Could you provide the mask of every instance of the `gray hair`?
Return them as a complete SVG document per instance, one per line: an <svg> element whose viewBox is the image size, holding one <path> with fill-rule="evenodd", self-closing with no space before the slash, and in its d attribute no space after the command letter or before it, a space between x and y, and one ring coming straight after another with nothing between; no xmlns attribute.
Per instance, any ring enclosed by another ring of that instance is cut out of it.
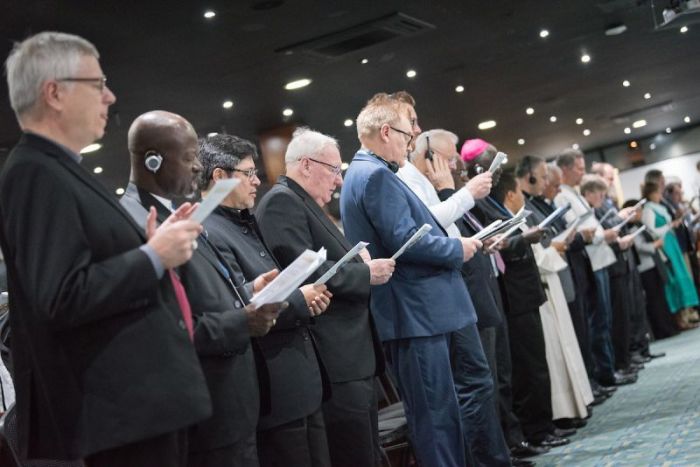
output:
<svg viewBox="0 0 700 467"><path fill-rule="evenodd" d="M568 148L558 155L556 159L556 164L561 168L569 168L573 167L576 159L579 158L584 158L584 154L579 150L571 148Z"/></svg>
<svg viewBox="0 0 700 467"><path fill-rule="evenodd" d="M42 32L23 41L15 44L5 64L11 106L18 118L26 114L34 108L40 96L43 83L48 80L70 77L77 72L81 58L85 56L92 56L99 60L99 54L93 44L78 36L56 32Z"/></svg>
<svg viewBox="0 0 700 467"><path fill-rule="evenodd" d="M288 145L285 156L285 163L289 165L297 162L303 158L320 154L327 146L332 146L339 150L338 141L332 137L313 130L307 127L300 127L294 131L292 139Z"/></svg>
<svg viewBox="0 0 700 467"><path fill-rule="evenodd" d="M585 174L581 181L580 188L580 192L582 196L590 192L607 192L608 186L604 179L600 176L595 174Z"/></svg>
<svg viewBox="0 0 700 467"><path fill-rule="evenodd" d="M453 146L457 144L459 140L457 135L449 131L442 129L433 129L422 133L417 137L414 150L409 155L409 160L414 160L415 157L426 154L428 147L428 137L433 141L439 138L445 138L452 142Z"/></svg>
<svg viewBox="0 0 700 467"><path fill-rule="evenodd" d="M404 110L407 104L391 95L384 93L378 93L371 98L360 112L356 120L356 127L359 141L374 136L384 124L392 125L396 125L400 119L400 112Z"/></svg>
<svg viewBox="0 0 700 467"><path fill-rule="evenodd" d="M556 174L561 178L562 174L562 172L560 168L556 163L557 162L552 161L552 162L547 163L547 179L550 180L553 178L553 174L557 173Z"/></svg>

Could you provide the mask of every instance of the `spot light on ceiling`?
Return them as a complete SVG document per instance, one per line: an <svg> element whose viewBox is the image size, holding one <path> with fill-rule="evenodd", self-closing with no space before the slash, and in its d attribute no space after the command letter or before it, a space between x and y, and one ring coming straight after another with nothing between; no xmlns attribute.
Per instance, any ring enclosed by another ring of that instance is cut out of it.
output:
<svg viewBox="0 0 700 467"><path fill-rule="evenodd" d="M551 123L555 123L557 121L557 117L553 115L554 116L550 116L549 120Z"/></svg>
<svg viewBox="0 0 700 467"><path fill-rule="evenodd" d="M455 92L460 93L462 93L464 90L465 89L464 86L460 85L459 85L455 87Z"/></svg>
<svg viewBox="0 0 700 467"><path fill-rule="evenodd" d="M575 121L575 123L578 125L582 125L584 121L583 119L579 117L579 119L578 117Z"/></svg>
<svg viewBox="0 0 700 467"><path fill-rule="evenodd" d="M526 112L527 115L533 115L535 111L534 108L530 107L528 107L525 112Z"/></svg>
<svg viewBox="0 0 700 467"><path fill-rule="evenodd" d="M588 54L583 54L580 59L582 63L589 63L591 60L591 56Z"/></svg>
<svg viewBox="0 0 700 467"><path fill-rule="evenodd" d="M290 108L284 108L282 112L283 116L288 117L292 116L294 113L294 111Z"/></svg>
<svg viewBox="0 0 700 467"><path fill-rule="evenodd" d="M648 93L645 93L643 97L647 100L651 98L651 94L647 92Z"/></svg>
<svg viewBox="0 0 700 467"><path fill-rule="evenodd" d="M283 87L287 90L294 90L302 88L307 86L311 84L312 80L307 78L302 78L304 79L300 79L293 81L289 82Z"/></svg>
<svg viewBox="0 0 700 467"><path fill-rule="evenodd" d="M549 31L546 29L542 29L541 31L540 29L539 36L542 38L547 38L549 35Z"/></svg>
<svg viewBox="0 0 700 467"><path fill-rule="evenodd" d="M638 143L635 141L631 141L629 144L630 147L632 148L636 148L638 147Z"/></svg>
<svg viewBox="0 0 700 467"><path fill-rule="evenodd" d="M116 195L120 196L124 194L125 192L124 188L120 187L115 190Z"/></svg>
<svg viewBox="0 0 700 467"><path fill-rule="evenodd" d="M633 128L641 128L647 125L647 121L644 119L639 119L641 120L634 121L632 125Z"/></svg>
<svg viewBox="0 0 700 467"><path fill-rule="evenodd" d="M344 126L347 127L351 127L353 124L353 120L348 118L344 122Z"/></svg>
<svg viewBox="0 0 700 467"><path fill-rule="evenodd" d="M580 147L578 143L574 143L572 146L573 149L578 150L580 149Z"/></svg>
<svg viewBox="0 0 700 467"><path fill-rule="evenodd" d="M690 29L686 26L682 26L680 29L680 33L685 33Z"/></svg>
<svg viewBox="0 0 700 467"><path fill-rule="evenodd" d="M216 132L211 132L207 134L207 137L212 137L218 135L218 133Z"/></svg>
<svg viewBox="0 0 700 467"><path fill-rule="evenodd" d="M409 78L414 78L417 74L415 70L411 69L410 69L406 72L406 76Z"/></svg>
<svg viewBox="0 0 700 467"><path fill-rule="evenodd" d="M234 106L233 101L229 100L227 100L223 102L222 107L225 109L230 109Z"/></svg>
<svg viewBox="0 0 700 467"><path fill-rule="evenodd" d="M524 145L525 143L525 139L521 138L517 140L517 143L520 145Z"/></svg>
<svg viewBox="0 0 700 467"><path fill-rule="evenodd" d="M100 149L103 146L99 143L94 143L87 146L80 151L80 154L86 154L94 152Z"/></svg>
<svg viewBox="0 0 700 467"><path fill-rule="evenodd" d="M582 133L583 133L584 136L589 136L591 133L590 129L584 129Z"/></svg>
<svg viewBox="0 0 700 467"><path fill-rule="evenodd" d="M631 84L629 80L624 80L622 83L623 87L629 87Z"/></svg>
<svg viewBox="0 0 700 467"><path fill-rule="evenodd" d="M624 132L625 134L629 134L631 133L631 129L629 127L625 127L627 128L624 128Z"/></svg>
<svg viewBox="0 0 700 467"><path fill-rule="evenodd" d="M487 120L489 121L485 121L478 124L478 128L481 130L486 130L494 128L497 124L496 121L492 120Z"/></svg>
<svg viewBox="0 0 700 467"><path fill-rule="evenodd" d="M614 36L622 34L626 32L627 28L625 24L621 23L617 23L609 26L606 28L605 33L606 36Z"/></svg>
<svg viewBox="0 0 700 467"><path fill-rule="evenodd" d="M691 122L691 118L689 116L685 116L684 118L684 122L686 123L690 123Z"/></svg>
<svg viewBox="0 0 700 467"><path fill-rule="evenodd" d="M93 171L95 174L99 174L103 172L103 168L99 166L96 166L93 170Z"/></svg>
<svg viewBox="0 0 700 467"><path fill-rule="evenodd" d="M360 63L362 64L366 64L370 61L366 58L363 58Z"/></svg>
<svg viewBox="0 0 700 467"><path fill-rule="evenodd" d="M216 12L215 12L212 10L208 10L203 13L204 18L209 19L213 18L216 16Z"/></svg>
<svg viewBox="0 0 700 467"><path fill-rule="evenodd" d="M668 126L665 130L666 133L669 134L672 132L672 129L669 127Z"/></svg>

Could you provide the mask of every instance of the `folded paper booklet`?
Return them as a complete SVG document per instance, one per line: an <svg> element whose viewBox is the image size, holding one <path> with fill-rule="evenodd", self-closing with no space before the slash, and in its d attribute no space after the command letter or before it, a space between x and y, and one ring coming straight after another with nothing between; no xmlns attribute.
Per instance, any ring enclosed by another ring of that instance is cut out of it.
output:
<svg viewBox="0 0 700 467"><path fill-rule="evenodd" d="M507 163L507 154L506 154L502 152L498 152L488 170L488 171L492 173L496 171L502 164Z"/></svg>
<svg viewBox="0 0 700 467"><path fill-rule="evenodd" d="M471 237L472 239L481 240L486 237L492 232L496 230L503 222L502 220L497 220L482 229Z"/></svg>
<svg viewBox="0 0 700 467"><path fill-rule="evenodd" d="M576 218L571 225L559 234L552 238L553 242L561 243L565 243L567 239L571 233L578 225L581 221L581 218Z"/></svg>
<svg viewBox="0 0 700 467"><path fill-rule="evenodd" d="M629 217L613 227L611 228L614 230L617 232L618 232L631 220L632 216Z"/></svg>
<svg viewBox="0 0 700 467"><path fill-rule="evenodd" d="M510 232L514 231L513 227L516 226L518 227L525 223L526 219L532 212L527 210L521 209L514 217L503 222L497 226L497 227L487 234L482 236L480 239L483 242L493 237L504 234L504 232L509 234Z"/></svg>
<svg viewBox="0 0 700 467"><path fill-rule="evenodd" d="M317 253L311 250L306 250L289 265L271 282L259 292L253 296L250 302L257 308L266 304L282 302L310 276L326 259L326 252L325 248L321 248Z"/></svg>
<svg viewBox="0 0 700 467"><path fill-rule="evenodd" d="M499 235L499 237L496 241L491 247L492 248L500 243L511 235L511 233L515 232L517 230L527 222L523 219L520 220L520 221L513 225L507 230L503 233Z"/></svg>
<svg viewBox="0 0 700 467"><path fill-rule="evenodd" d="M361 250L365 248L369 243L360 241L329 269L318 279L313 283L316 285L324 284L336 274L340 269L344 265L358 254Z"/></svg>
<svg viewBox="0 0 700 467"><path fill-rule="evenodd" d="M543 220L537 227L541 229L546 229L553 223L560 218L565 215L567 211L571 208L571 204L567 202L565 204L558 208Z"/></svg>
<svg viewBox="0 0 700 467"><path fill-rule="evenodd" d="M616 208L614 207L612 207L597 221L602 224L607 218L611 216L616 212Z"/></svg>
<svg viewBox="0 0 700 467"><path fill-rule="evenodd" d="M631 235L632 237L633 238L637 236L643 232L647 229L646 225L643 225L635 230Z"/></svg>
<svg viewBox="0 0 700 467"><path fill-rule="evenodd" d="M226 197L240 182L238 179L232 178L218 181L207 195L200 203L198 207L192 215L191 219L201 224Z"/></svg>
<svg viewBox="0 0 700 467"><path fill-rule="evenodd" d="M391 259L395 260L401 255L409 248L416 243L432 229L432 226L428 224L425 224L419 228L412 236L391 258Z"/></svg>

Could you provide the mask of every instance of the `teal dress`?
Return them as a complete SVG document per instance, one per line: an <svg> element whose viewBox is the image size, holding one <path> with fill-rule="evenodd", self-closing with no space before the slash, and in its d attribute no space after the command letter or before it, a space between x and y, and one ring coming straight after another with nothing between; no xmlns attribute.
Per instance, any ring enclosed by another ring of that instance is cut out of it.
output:
<svg viewBox="0 0 700 467"><path fill-rule="evenodd" d="M668 279L664 288L666 300L672 313L675 313L685 308L697 306L699 302L698 295L694 284L687 269L682 252L679 245L674 232L670 227L664 235L663 251L668 259L669 266ZM651 209L654 214L653 230L662 228L670 223L670 218L663 207L655 203L649 202L644 209Z"/></svg>

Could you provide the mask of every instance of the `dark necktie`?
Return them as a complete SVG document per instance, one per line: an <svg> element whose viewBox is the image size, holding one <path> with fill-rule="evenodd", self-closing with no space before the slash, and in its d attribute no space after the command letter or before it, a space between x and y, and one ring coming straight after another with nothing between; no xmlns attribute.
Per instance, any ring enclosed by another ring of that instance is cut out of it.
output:
<svg viewBox="0 0 700 467"><path fill-rule="evenodd" d="M506 266L499 252L494 250L493 252L497 268L502 275L506 271ZM467 220L475 230L483 230L484 227L481 224L468 210L465 214Z"/></svg>

